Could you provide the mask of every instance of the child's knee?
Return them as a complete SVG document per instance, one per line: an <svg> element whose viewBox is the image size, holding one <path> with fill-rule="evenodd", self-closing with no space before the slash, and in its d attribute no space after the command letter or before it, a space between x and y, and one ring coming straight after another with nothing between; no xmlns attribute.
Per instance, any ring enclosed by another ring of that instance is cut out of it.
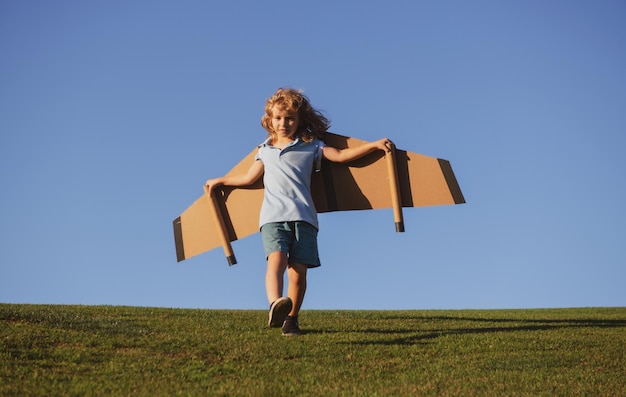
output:
<svg viewBox="0 0 626 397"><path fill-rule="evenodd" d="M288 260L287 255L283 252L278 252L278 251L270 254L267 258L267 264L269 268L285 271L288 265Z"/></svg>
<svg viewBox="0 0 626 397"><path fill-rule="evenodd" d="M289 269L300 275L306 275L308 267L305 265L298 263L290 263L289 265Z"/></svg>

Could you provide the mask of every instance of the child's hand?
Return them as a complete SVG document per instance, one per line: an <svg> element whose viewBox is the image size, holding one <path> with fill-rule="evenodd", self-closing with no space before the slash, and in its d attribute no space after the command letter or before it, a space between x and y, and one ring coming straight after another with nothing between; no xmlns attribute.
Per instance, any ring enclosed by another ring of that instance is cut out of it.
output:
<svg viewBox="0 0 626 397"><path fill-rule="evenodd" d="M223 184L223 181L222 183L221 178L211 178L213 179L208 179L205 184L206 187L208 188L207 193L209 196L211 195L214 188L219 186Z"/></svg>
<svg viewBox="0 0 626 397"><path fill-rule="evenodd" d="M376 148L384 151L387 153L391 152L391 147L392 149L393 145L392 141L387 138L384 138L374 142L376 146Z"/></svg>

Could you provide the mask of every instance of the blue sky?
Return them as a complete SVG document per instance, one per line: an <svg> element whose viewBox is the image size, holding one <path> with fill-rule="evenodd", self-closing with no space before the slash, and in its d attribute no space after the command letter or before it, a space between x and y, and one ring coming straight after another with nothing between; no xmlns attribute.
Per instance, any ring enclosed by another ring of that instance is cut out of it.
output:
<svg viewBox="0 0 626 397"><path fill-rule="evenodd" d="M201 194L205 179L224 174L266 137L260 123L265 99L281 86L301 88L332 121L332 131L366 140L390 137L400 148L450 160L467 201L465 205L404 209L406 233L395 233L391 210L321 214L320 248L323 266L309 272L309 287L303 309L464 309L626 306L626 188L624 183L626 135L626 4L622 1L317 1L313 2L251 1L4 1L0 3L0 278L0 302L245 309L265 309L264 258L259 234L232 243L239 263L229 269L220 248L177 264L171 222Z"/></svg>

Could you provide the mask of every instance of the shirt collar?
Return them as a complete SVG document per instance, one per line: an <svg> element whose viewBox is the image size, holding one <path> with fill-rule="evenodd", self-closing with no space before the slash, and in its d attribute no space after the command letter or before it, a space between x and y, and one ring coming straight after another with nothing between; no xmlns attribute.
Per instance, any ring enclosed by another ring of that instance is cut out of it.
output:
<svg viewBox="0 0 626 397"><path fill-rule="evenodd" d="M296 137L296 139L284 147L283 150L291 147L301 142L301 138L300 137ZM271 137L268 137L264 142L259 145L259 147L274 147L270 144L271 140Z"/></svg>

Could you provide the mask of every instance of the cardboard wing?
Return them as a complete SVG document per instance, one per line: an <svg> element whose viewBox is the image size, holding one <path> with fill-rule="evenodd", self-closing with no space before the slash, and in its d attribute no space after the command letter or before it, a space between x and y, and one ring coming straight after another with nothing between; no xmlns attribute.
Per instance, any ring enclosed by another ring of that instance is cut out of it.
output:
<svg viewBox="0 0 626 397"><path fill-rule="evenodd" d="M445 160L393 148L389 154L377 151L347 164L341 164L323 161L321 171L312 175L311 190L318 213L339 211L393 208L396 231L403 232L402 207L431 206L466 203L449 162ZM241 188L225 187L217 190L212 198L205 194L199 198L173 222L177 258L178 262L218 247L223 246L229 264L234 265L236 261L230 242L243 238L259 231L258 219L263 198L262 178L253 185ZM324 140L328 145L341 149L359 146L367 142L358 139L327 133ZM254 161L258 149L255 149L232 169L227 175L238 175L246 172Z"/></svg>

